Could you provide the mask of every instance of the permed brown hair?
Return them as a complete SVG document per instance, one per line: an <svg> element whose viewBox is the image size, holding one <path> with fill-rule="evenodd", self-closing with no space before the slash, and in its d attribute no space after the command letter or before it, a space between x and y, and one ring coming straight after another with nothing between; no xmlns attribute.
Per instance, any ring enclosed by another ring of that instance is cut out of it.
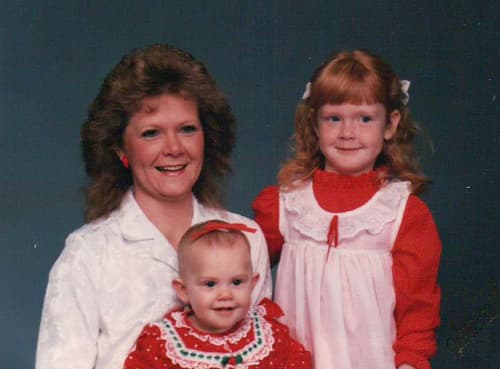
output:
<svg viewBox="0 0 500 369"><path fill-rule="evenodd" d="M235 137L235 118L226 99L219 90L204 65L187 52L169 45L157 44L142 49L137 49L124 56L104 80L99 93L90 107L87 120L81 127L81 148L86 172L91 181L86 190L86 220L90 221L106 215L118 207L124 195L133 183L130 170L124 168L116 154L116 148L123 148L123 134L132 115L139 110L144 98L164 94L182 94L194 99L197 103L204 134L204 161L201 173L192 190L199 201L208 206L221 207L221 186L225 176L231 173L230 156L234 147Z"/></svg>
<svg viewBox="0 0 500 369"><path fill-rule="evenodd" d="M340 104L345 103L362 104L382 103L386 110L388 123L391 111L398 110L402 116L394 137L390 140L384 142L382 151L376 160L375 168L383 166L387 167L387 171L383 172L385 177L380 179L382 184L386 180L395 178L412 182L413 193L419 193L423 191L428 180L420 171L413 149L412 142L418 130L416 123L411 119L409 108L404 102L405 97L401 87L401 82L390 66L378 57L363 50L356 50L352 52L343 51L335 55L315 70L311 80L311 87L309 96L298 103L295 116L295 132L292 138L293 144L293 157L283 166L278 175L278 182L285 189L292 189L298 184L311 177L314 171L319 168L324 168L324 157L319 148L317 137L314 130L317 123L317 116L319 108L325 104Z"/></svg>

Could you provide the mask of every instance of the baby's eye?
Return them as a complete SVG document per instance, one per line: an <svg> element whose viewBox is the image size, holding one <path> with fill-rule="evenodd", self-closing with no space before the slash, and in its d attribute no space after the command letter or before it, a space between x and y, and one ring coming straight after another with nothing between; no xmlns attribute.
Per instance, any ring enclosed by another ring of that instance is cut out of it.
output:
<svg viewBox="0 0 500 369"><path fill-rule="evenodd" d="M141 133L141 137L146 138L152 138L157 136L158 134L158 130L154 129L150 129L146 130Z"/></svg>
<svg viewBox="0 0 500 369"><path fill-rule="evenodd" d="M373 119L369 116L362 116L361 118L361 122L363 123L367 123L371 121Z"/></svg>
<svg viewBox="0 0 500 369"><path fill-rule="evenodd" d="M216 282L215 284L215 281L209 281L205 282L205 284L206 286L211 288L215 286Z"/></svg>
<svg viewBox="0 0 500 369"><path fill-rule="evenodd" d="M243 282L244 281L240 279L236 279L232 281L233 285L238 286L242 284Z"/></svg>
<svg viewBox="0 0 500 369"><path fill-rule="evenodd" d="M196 125L192 124L188 124L181 127L181 133L186 134L190 134L195 132L198 131L199 127Z"/></svg>

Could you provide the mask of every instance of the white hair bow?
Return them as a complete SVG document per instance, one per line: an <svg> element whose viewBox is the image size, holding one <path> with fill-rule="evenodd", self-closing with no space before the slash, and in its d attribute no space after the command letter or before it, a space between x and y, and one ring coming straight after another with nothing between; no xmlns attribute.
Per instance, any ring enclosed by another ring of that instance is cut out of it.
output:
<svg viewBox="0 0 500 369"><path fill-rule="evenodd" d="M403 93L402 103L405 105L408 105L410 96L409 95L409 90L411 83L409 80L401 80L401 89Z"/></svg>

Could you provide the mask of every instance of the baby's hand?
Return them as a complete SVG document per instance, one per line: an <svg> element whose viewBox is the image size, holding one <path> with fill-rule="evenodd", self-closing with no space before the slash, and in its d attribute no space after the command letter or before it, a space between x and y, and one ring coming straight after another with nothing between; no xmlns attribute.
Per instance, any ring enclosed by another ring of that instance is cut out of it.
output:
<svg viewBox="0 0 500 369"><path fill-rule="evenodd" d="M399 366L398 369L414 369L416 368L409 364L403 364Z"/></svg>

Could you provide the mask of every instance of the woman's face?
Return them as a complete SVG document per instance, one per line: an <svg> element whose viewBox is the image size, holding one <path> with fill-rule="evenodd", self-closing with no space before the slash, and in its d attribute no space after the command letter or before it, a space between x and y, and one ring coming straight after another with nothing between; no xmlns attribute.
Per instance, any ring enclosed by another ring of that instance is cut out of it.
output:
<svg viewBox="0 0 500 369"><path fill-rule="evenodd" d="M133 114L124 132L124 148L117 153L121 156L126 155L129 161L134 184L135 196L138 202L143 206L154 205L158 202L175 202L190 199L193 186L198 179L203 166L204 152L204 135L198 112L198 107L195 100L178 94L165 94L144 99L140 110Z"/></svg>

